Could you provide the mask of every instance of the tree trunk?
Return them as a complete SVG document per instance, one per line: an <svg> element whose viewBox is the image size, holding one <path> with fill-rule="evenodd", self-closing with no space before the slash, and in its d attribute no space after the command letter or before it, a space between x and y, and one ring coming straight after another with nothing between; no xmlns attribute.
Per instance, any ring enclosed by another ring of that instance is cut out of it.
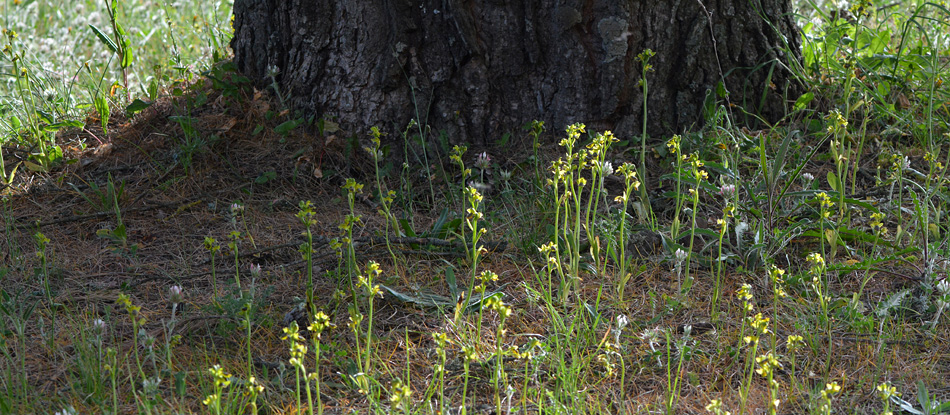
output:
<svg viewBox="0 0 950 415"><path fill-rule="evenodd" d="M549 131L580 121L597 130L611 129L620 137L639 137L643 121L642 65L637 55L646 49L655 51L647 78L647 126L652 136L676 133L703 125L705 103L717 98L715 91L728 91L728 102L771 121L783 116L787 99L796 99L799 89L785 63L800 60L798 33L787 0L534 0L236 0L234 6L234 37L231 43L239 70L260 85L270 85L273 74L283 95L289 95L292 106L338 122L345 130L362 133L374 125L390 133L401 133L413 118L436 132L445 132L451 142L487 144L535 119L545 121Z"/></svg>

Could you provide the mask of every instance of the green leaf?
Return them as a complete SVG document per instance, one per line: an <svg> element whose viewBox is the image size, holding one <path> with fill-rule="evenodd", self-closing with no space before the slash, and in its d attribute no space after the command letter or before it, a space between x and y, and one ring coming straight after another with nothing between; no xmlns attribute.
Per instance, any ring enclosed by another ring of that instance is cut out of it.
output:
<svg viewBox="0 0 950 415"><path fill-rule="evenodd" d="M148 86L147 91L147 92L149 99L154 101L157 96L158 92L158 84L156 80L152 79Z"/></svg>
<svg viewBox="0 0 950 415"><path fill-rule="evenodd" d="M829 171L827 175L827 180L829 185L832 189L833 190L837 192L840 192L839 183L837 176L833 172Z"/></svg>
<svg viewBox="0 0 950 415"><path fill-rule="evenodd" d="M126 107L126 113L132 115L136 114L147 108L153 104L153 102L146 102L142 100L137 98L131 103Z"/></svg>
<svg viewBox="0 0 950 415"><path fill-rule="evenodd" d="M726 177L736 179L738 178L733 170L724 166L723 164L717 162L711 161L706 161L705 164L708 170L715 172Z"/></svg>
<svg viewBox="0 0 950 415"><path fill-rule="evenodd" d="M263 173L255 179L255 183L258 184L263 184L267 182L276 178L276 172L274 171L268 171Z"/></svg>
<svg viewBox="0 0 950 415"><path fill-rule="evenodd" d="M443 229L448 219L448 209L444 208L439 217L429 230L423 234L423 237L433 237L440 238L443 233Z"/></svg>
<svg viewBox="0 0 950 415"><path fill-rule="evenodd" d="M475 296L471 297L468 303L465 307L465 312L476 312L482 309L483 305L489 298L496 297L500 299L506 295L503 292L499 291L489 293L485 294L476 299Z"/></svg>
<svg viewBox="0 0 950 415"><path fill-rule="evenodd" d="M28 161L23 161L23 165L29 170L35 172L43 172L47 170L42 166L38 164Z"/></svg>
<svg viewBox="0 0 950 415"><path fill-rule="evenodd" d="M402 229L405 236L412 237L417 237L417 234L415 233L407 219L400 219L399 222L400 226Z"/></svg>
<svg viewBox="0 0 950 415"><path fill-rule="evenodd" d="M806 108L809 103L814 99L814 93L808 92L799 97L796 101L793 107L794 110L798 111Z"/></svg>
<svg viewBox="0 0 950 415"><path fill-rule="evenodd" d="M710 229L697 227L695 230L686 227L686 229L682 230L680 234L676 236L676 240L678 241L689 237L692 232L697 236L705 236L714 239L718 240L719 237L719 233Z"/></svg>
<svg viewBox="0 0 950 415"><path fill-rule="evenodd" d="M117 53L118 47L113 40L94 25L90 24L89 26L95 34L105 46L107 46L112 53Z"/></svg>
<svg viewBox="0 0 950 415"><path fill-rule="evenodd" d="M71 121L66 121L49 124L42 127L43 131L57 131L63 128L71 127L74 128L81 128L85 125L82 121L73 120Z"/></svg>
<svg viewBox="0 0 950 415"><path fill-rule="evenodd" d="M936 406L934 410L934 413L938 413L937 414L950 412L950 401L946 401L941 404Z"/></svg>
<svg viewBox="0 0 950 415"><path fill-rule="evenodd" d="M782 141L774 157L768 173L769 177L768 185L770 186L770 191L775 188L781 173L784 171L784 168L787 163L787 157L791 142L797 133L794 131L786 135Z"/></svg>
<svg viewBox="0 0 950 415"><path fill-rule="evenodd" d="M406 294L380 283L380 287L386 290L393 297L403 302L428 307L447 307L455 304L454 300L448 298L440 295L429 293L419 293L415 295Z"/></svg>
<svg viewBox="0 0 950 415"><path fill-rule="evenodd" d="M928 410L930 406L930 401L929 392L923 381L918 381L917 386L917 398L918 402L924 410Z"/></svg>
<svg viewBox="0 0 950 415"><path fill-rule="evenodd" d="M101 118L101 126L104 133L108 134L108 125L110 114L110 110L108 101L105 97L105 95L100 93L95 96L94 101L94 105Z"/></svg>
<svg viewBox="0 0 950 415"><path fill-rule="evenodd" d="M716 91L717 95L721 98L727 98L729 94L725 87L724 83L721 81L716 83Z"/></svg>
<svg viewBox="0 0 950 415"><path fill-rule="evenodd" d="M283 123L274 128L275 133L281 135L285 135L297 127L301 123L302 119L293 119L295 120L290 120Z"/></svg>
<svg viewBox="0 0 950 415"><path fill-rule="evenodd" d="M444 269L444 273L446 282L449 288L451 294L453 298L458 298L459 290L457 285L457 281L454 270L451 266Z"/></svg>
<svg viewBox="0 0 950 415"><path fill-rule="evenodd" d="M905 297L911 293L911 289L905 289L892 294L888 298L888 299L879 304L875 313L880 317L884 317L888 315L892 309L899 308Z"/></svg>
<svg viewBox="0 0 950 415"><path fill-rule="evenodd" d="M884 52L891 39L891 35L890 30L881 30L871 41L868 52L869 55L879 54Z"/></svg>
<svg viewBox="0 0 950 415"><path fill-rule="evenodd" d="M339 124L332 121L324 120L323 121L323 133L328 134L332 134L337 132L340 130L339 125Z"/></svg>
<svg viewBox="0 0 950 415"><path fill-rule="evenodd" d="M123 48L122 59L120 64L123 69L131 67L134 61L131 47L128 47L131 45L126 44Z"/></svg>
<svg viewBox="0 0 950 415"><path fill-rule="evenodd" d="M23 163L19 163L15 165L11 171L7 176L7 184L11 184L16 175L17 170L22 164Z"/></svg>
<svg viewBox="0 0 950 415"><path fill-rule="evenodd" d="M45 122L49 124L55 123L54 122L54 116L51 114L47 112L40 110L36 110L36 114L41 122Z"/></svg>
<svg viewBox="0 0 950 415"><path fill-rule="evenodd" d="M119 224L115 229L113 232L114 235L121 240L125 240L127 236L126 231L125 225L123 224Z"/></svg>
<svg viewBox="0 0 950 415"><path fill-rule="evenodd" d="M118 22L113 22L114 26L118 35L123 46L127 46L131 44L131 41L127 39L127 33L122 25Z"/></svg>

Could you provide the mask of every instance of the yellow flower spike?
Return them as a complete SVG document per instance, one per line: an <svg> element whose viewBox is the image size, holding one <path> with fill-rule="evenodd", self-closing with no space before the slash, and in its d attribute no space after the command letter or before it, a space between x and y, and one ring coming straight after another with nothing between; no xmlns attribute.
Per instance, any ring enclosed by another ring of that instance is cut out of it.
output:
<svg viewBox="0 0 950 415"><path fill-rule="evenodd" d="M812 265L811 270L814 273L819 273L823 271L825 267L825 261L820 253L812 253L807 256L806 260Z"/></svg>
<svg viewBox="0 0 950 415"><path fill-rule="evenodd" d="M879 393L882 400L888 400L892 397L897 397L901 396L894 386L891 386L886 383L882 383L875 388Z"/></svg>
<svg viewBox="0 0 950 415"><path fill-rule="evenodd" d="M716 221L717 225L720 229L725 229L728 223L725 220L721 219L717 219Z"/></svg>
<svg viewBox="0 0 950 415"><path fill-rule="evenodd" d="M739 299L747 302L752 300L753 296L751 292L751 285L747 284L743 284L737 291L737 296Z"/></svg>
<svg viewBox="0 0 950 415"><path fill-rule="evenodd" d="M206 397L206 398L202 400L203 405L208 406L217 401L217 395L215 394L211 394Z"/></svg>
<svg viewBox="0 0 950 415"><path fill-rule="evenodd" d="M674 135L666 144L671 154L676 154L680 149L681 137L678 135Z"/></svg>

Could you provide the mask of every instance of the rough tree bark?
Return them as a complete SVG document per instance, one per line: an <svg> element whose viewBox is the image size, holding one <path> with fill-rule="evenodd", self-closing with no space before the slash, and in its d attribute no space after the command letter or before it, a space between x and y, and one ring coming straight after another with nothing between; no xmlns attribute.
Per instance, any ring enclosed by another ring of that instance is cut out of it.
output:
<svg viewBox="0 0 950 415"><path fill-rule="evenodd" d="M799 35L786 0L239 0L234 3L234 37L231 43L239 70L263 86L271 83L270 70L279 69L275 79L296 108L336 119L346 131L363 132L374 124L389 132L401 132L412 118L448 135L452 142L486 143L519 129L531 119L544 120L549 129L561 129L571 122L583 122L598 130L611 129L619 136L639 136L643 113L639 53L648 48L656 52L648 78L648 130L653 135L665 135L702 125L705 98L721 82L730 93L729 101L773 121L782 115L787 99L796 99L798 90L785 63L799 59Z"/></svg>

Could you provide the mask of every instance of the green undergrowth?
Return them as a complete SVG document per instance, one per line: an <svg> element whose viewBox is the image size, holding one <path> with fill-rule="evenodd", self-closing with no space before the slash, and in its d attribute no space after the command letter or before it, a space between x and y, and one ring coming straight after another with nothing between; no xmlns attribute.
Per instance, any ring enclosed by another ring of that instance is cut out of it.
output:
<svg viewBox="0 0 950 415"><path fill-rule="evenodd" d="M208 2L169 2L86 0L65 3L45 0L15 0L0 4L0 24L3 30L2 55L4 82L0 83L0 128L3 132L0 142L6 149L15 148L24 154L17 163L1 166L0 185L11 185L21 167L37 173L48 172L70 162L63 154L64 145L84 147L90 143L81 140L67 143L57 141L57 132L66 129L82 129L99 143L106 138L110 118L125 118L141 111L157 99L160 91L179 94L214 60L222 59L226 54L232 31L230 23L231 1L219 0ZM89 124L98 125L94 132Z"/></svg>

